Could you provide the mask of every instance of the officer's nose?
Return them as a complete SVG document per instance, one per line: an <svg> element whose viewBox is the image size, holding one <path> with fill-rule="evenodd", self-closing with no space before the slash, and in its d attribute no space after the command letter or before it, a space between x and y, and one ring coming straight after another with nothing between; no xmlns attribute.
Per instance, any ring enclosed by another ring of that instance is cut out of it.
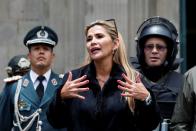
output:
<svg viewBox="0 0 196 131"><path fill-rule="evenodd" d="M39 50L40 51L38 52L43 54L44 52L44 48L40 48Z"/></svg>

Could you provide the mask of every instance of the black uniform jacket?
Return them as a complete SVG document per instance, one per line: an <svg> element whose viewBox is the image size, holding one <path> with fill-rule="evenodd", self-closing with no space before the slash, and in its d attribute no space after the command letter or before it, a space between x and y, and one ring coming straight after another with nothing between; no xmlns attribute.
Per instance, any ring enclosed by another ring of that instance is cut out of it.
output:
<svg viewBox="0 0 196 131"><path fill-rule="evenodd" d="M102 90L101 89L96 78L95 79L96 74L94 64L92 63L78 69L72 71L73 79L79 78L84 75L87 75L87 78L90 82L83 87L88 87L91 89L88 91L80 93L85 97L85 100L77 99L70 99L62 100L60 97L60 90L62 89L57 90L56 95L53 101L50 105L47 115L49 121L53 126L57 128L68 127L68 131L150 131L158 125L160 118L159 112L157 110L154 97L150 105L146 105L145 102L140 101L136 101L136 106L134 114L129 108L127 102L121 95L122 91L118 89L117 84L118 86L117 80L123 80L122 75L124 71L122 67L114 63L111 73L109 78L105 84ZM68 74L64 75L64 83L66 82Z"/></svg>

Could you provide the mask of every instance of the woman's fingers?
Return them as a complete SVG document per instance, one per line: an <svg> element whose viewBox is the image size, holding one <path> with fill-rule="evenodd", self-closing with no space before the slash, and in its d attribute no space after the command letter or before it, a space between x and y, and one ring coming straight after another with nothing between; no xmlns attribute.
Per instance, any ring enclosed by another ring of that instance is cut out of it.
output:
<svg viewBox="0 0 196 131"><path fill-rule="evenodd" d="M87 87L83 88L75 88L71 89L71 92L75 94L79 93L80 92L84 92L89 90L89 88Z"/></svg>
<svg viewBox="0 0 196 131"><path fill-rule="evenodd" d="M129 97L133 97L135 99L141 100L141 101L145 100L145 99L149 94L148 90L147 90L141 82L139 78L137 83L133 82L127 78L128 77L123 74L123 76L126 81L126 82L119 80L116 81L119 83L118 88L123 91L122 94L122 96Z"/></svg>
<svg viewBox="0 0 196 131"><path fill-rule="evenodd" d="M118 88L124 92L128 92L130 89L120 85L118 85Z"/></svg>
<svg viewBox="0 0 196 131"><path fill-rule="evenodd" d="M77 98L84 99L84 97L78 94L81 92L84 92L89 90L89 88L87 87L84 88L70 88L65 91L61 93L61 97L65 99L68 98Z"/></svg>
<svg viewBox="0 0 196 131"><path fill-rule="evenodd" d="M78 93L83 92L90 90L89 89L88 87L85 88L75 88L71 89L69 95L68 94L67 98L75 98L84 99L86 98Z"/></svg>
<svg viewBox="0 0 196 131"><path fill-rule="evenodd" d="M118 84L118 88L124 92L126 92L132 94L135 92L134 89L132 89L119 85Z"/></svg>
<svg viewBox="0 0 196 131"><path fill-rule="evenodd" d="M89 80L87 80L80 82L72 84L75 85L73 86L77 88L85 85L89 83Z"/></svg>
<svg viewBox="0 0 196 131"><path fill-rule="evenodd" d="M72 81L72 74L71 70L68 74L68 77L67 81Z"/></svg>
<svg viewBox="0 0 196 131"><path fill-rule="evenodd" d="M121 91L122 89L122 91L121 95L125 97L134 97L135 94L133 90L122 86L120 85L118 85L118 87Z"/></svg>
<svg viewBox="0 0 196 131"><path fill-rule="evenodd" d="M120 85L124 87L131 88L130 86L132 85L126 82L120 81L122 80L117 80L117 81Z"/></svg>
<svg viewBox="0 0 196 131"><path fill-rule="evenodd" d="M81 92L84 92L89 90L89 88L88 87L84 88L79 88L89 83L89 80L85 80L87 76L85 75L77 79L73 80L72 81L73 77L72 79L72 74L73 73L69 72L67 80L63 87L61 91L61 97L66 99L67 98L73 98L86 99L82 96L78 94Z"/></svg>
<svg viewBox="0 0 196 131"><path fill-rule="evenodd" d="M89 88L87 87L85 88L78 88L77 92L84 92L89 90Z"/></svg>
<svg viewBox="0 0 196 131"><path fill-rule="evenodd" d="M73 81L71 82L76 83L77 83L82 81L86 79L86 77L88 76L84 75L83 76L72 81L72 73L71 70L68 74L67 82Z"/></svg>
<svg viewBox="0 0 196 131"><path fill-rule="evenodd" d="M135 82L134 82L127 77L129 76L127 76L123 73L122 75L126 82L128 82L130 84L135 84Z"/></svg>
<svg viewBox="0 0 196 131"><path fill-rule="evenodd" d="M85 75L83 75L83 76L72 81L75 83L81 82L81 81L85 80L87 76Z"/></svg>
<svg viewBox="0 0 196 131"><path fill-rule="evenodd" d="M73 94L72 98L73 97L74 98L78 98L84 100L85 98L85 97L78 94Z"/></svg>
<svg viewBox="0 0 196 131"><path fill-rule="evenodd" d="M136 83L141 83L141 77L139 73L136 77Z"/></svg>
<svg viewBox="0 0 196 131"><path fill-rule="evenodd" d="M90 82L88 81L90 80L85 80L87 76L85 75L77 79L73 80L72 79L72 74L73 73L69 72L68 78L66 82L63 87L64 88L77 88L82 86Z"/></svg>

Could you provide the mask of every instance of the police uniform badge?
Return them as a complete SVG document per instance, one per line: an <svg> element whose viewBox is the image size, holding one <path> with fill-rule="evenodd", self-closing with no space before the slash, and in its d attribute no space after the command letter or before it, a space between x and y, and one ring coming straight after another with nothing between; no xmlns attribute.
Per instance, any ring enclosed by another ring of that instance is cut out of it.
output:
<svg viewBox="0 0 196 131"><path fill-rule="evenodd" d="M51 81L54 86L57 85L57 81L54 77Z"/></svg>
<svg viewBox="0 0 196 131"><path fill-rule="evenodd" d="M21 110L25 109L28 105L24 100L20 99L18 102L18 106L19 110Z"/></svg>
<svg viewBox="0 0 196 131"><path fill-rule="evenodd" d="M24 80L22 85L25 87L27 87L29 83L29 81L30 80L26 79Z"/></svg>

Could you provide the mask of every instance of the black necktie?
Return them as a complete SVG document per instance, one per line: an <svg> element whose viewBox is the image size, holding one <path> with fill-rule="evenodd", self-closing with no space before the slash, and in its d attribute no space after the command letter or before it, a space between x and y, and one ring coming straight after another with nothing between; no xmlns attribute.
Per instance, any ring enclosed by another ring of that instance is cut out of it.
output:
<svg viewBox="0 0 196 131"><path fill-rule="evenodd" d="M37 86L36 91L40 99L41 100L43 96L44 92L44 88L43 83L42 83L45 78L44 76L38 76L37 80L39 81L39 85Z"/></svg>

